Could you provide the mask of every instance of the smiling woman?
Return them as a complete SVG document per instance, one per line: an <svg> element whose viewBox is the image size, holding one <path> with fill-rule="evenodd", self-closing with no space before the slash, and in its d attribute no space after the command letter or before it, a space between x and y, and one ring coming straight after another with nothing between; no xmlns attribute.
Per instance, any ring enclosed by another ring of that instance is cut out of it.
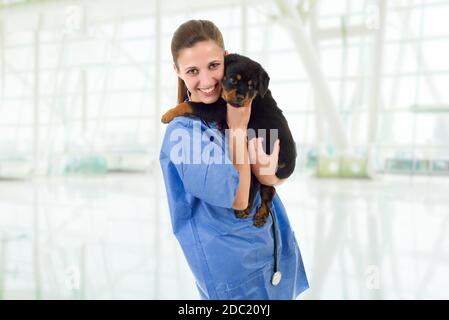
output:
<svg viewBox="0 0 449 320"><path fill-rule="evenodd" d="M291 228L285 209L278 195L272 195L271 219L259 227L253 226L253 219L238 218L233 210L243 210L248 207L251 178L250 155L248 148L248 125L252 106L249 102L246 107L236 107L226 104L226 123L229 129L227 139L202 139L210 129L218 129L215 121L207 122L194 116L177 116L168 125L161 147L160 162L165 184L173 229L196 280L198 290L202 299L295 299L308 285L300 251ZM178 103L186 105L186 99L202 104L206 108L214 108L221 94L221 84L224 77L224 58L226 54L221 33L212 22L203 20L191 20L181 25L174 34L172 41L172 51L174 66L178 79ZM261 194L257 193L253 203L253 207L247 218L253 217L262 205ZM212 150L215 156L207 156L202 160L202 150ZM279 152L277 148L268 158L278 159ZM216 154L224 155L225 160L216 162ZM189 161L191 157L201 161ZM184 137L179 143L177 136Z"/></svg>

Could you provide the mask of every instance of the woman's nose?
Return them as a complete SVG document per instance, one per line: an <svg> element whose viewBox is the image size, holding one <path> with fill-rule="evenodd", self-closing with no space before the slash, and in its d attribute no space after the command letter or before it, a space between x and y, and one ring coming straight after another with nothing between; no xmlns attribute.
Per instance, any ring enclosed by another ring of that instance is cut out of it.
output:
<svg viewBox="0 0 449 320"><path fill-rule="evenodd" d="M202 76L201 74L200 77L200 87L203 88L207 88L213 85L214 85L214 81L212 75L208 72L203 72Z"/></svg>

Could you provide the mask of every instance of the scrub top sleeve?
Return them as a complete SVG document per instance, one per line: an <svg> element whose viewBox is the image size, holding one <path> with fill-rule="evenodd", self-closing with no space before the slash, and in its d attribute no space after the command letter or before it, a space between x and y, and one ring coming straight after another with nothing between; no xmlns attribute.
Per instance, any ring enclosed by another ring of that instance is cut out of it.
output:
<svg viewBox="0 0 449 320"><path fill-rule="evenodd" d="M211 156L205 156L211 148L211 141L203 137L208 135L201 129L203 138L199 139L197 134L193 140L195 125L200 126L200 121L188 120L183 120L173 121L169 125L164 139L165 151L170 157L172 162L176 168L184 186L185 191L189 193L193 196L211 205L226 208L232 208L239 183L239 173L234 166L229 158L228 145L223 138L222 143L214 144L212 149L221 152L221 161L217 161L219 158Z"/></svg>

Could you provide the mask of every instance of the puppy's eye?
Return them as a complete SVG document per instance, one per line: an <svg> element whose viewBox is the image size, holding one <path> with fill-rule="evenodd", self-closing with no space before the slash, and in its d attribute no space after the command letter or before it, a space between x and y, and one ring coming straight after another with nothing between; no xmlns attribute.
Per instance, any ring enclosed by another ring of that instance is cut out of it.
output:
<svg viewBox="0 0 449 320"><path fill-rule="evenodd" d="M253 90L254 88L254 86L253 85L249 85L248 88L249 90Z"/></svg>
<svg viewBox="0 0 449 320"><path fill-rule="evenodd" d="M233 78L230 78L229 81L231 85L233 85L237 84L237 80Z"/></svg>

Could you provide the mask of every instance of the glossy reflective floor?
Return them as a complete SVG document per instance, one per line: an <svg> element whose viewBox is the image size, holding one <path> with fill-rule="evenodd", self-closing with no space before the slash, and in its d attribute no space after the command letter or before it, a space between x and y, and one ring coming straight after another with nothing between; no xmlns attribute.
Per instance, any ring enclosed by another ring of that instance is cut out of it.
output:
<svg viewBox="0 0 449 320"><path fill-rule="evenodd" d="M152 174L114 174L96 177L77 177L42 179L31 181L0 181L0 299L199 299L193 278L171 230L163 183L159 171ZM301 249L311 288L298 298L304 299L449 299L449 177L407 176L379 176L374 180L320 180L304 174L297 175L277 189L286 207Z"/></svg>

